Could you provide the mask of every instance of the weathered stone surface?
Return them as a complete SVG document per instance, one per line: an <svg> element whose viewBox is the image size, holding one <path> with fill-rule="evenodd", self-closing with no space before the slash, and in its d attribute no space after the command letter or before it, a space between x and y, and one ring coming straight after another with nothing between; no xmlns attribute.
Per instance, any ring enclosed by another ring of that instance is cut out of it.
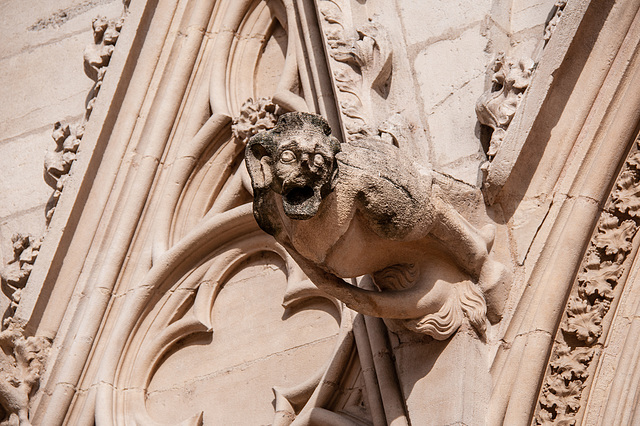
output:
<svg viewBox="0 0 640 426"><path fill-rule="evenodd" d="M335 341L338 325L330 312L325 311L330 305L315 304L300 310L286 310L281 306L286 280L283 272L275 267L254 262L229 280L219 294L213 307L212 336L202 335L187 339L167 355L154 374L149 385L147 405L157 421L176 424L205 410L204 423L242 424L249 420L266 425L274 419L272 386L289 387L300 384L315 373L330 357ZM182 406L181 411L174 410L174 406Z"/></svg>
<svg viewBox="0 0 640 426"><path fill-rule="evenodd" d="M478 137L480 131L476 116L468 112L475 107L471 103L470 97L482 92L484 87L484 76L479 75L467 82L463 90L457 90L452 93L427 116L427 120L435 152L434 169L463 181L471 185L478 186L481 178L478 172L479 165L483 163L486 158Z"/></svg>
<svg viewBox="0 0 640 426"><path fill-rule="evenodd" d="M5 171L0 176L0 184L3 188L3 203L0 203L0 218L7 217L15 213L27 210L45 204L51 195L51 187L44 181L42 162L37 166L33 164L35 159L39 158L43 160L45 151L55 149L55 143L51 138L51 128L47 126L47 128L34 134L13 139L0 144L0 168Z"/></svg>
<svg viewBox="0 0 640 426"><path fill-rule="evenodd" d="M433 176L415 165L394 146L373 138L340 144L332 135L328 123L316 114L290 113L282 116L273 130L257 134L248 142L245 159L252 180L255 217L262 229L271 234L283 245L317 285L358 312L379 317L403 320L406 327L441 340L450 336L466 318L483 334L485 329L486 302L478 289L452 270L451 262L477 282L488 296L499 288L510 286L510 273L489 255L495 234L493 226L475 229L432 189ZM372 275L380 292L359 289L344 282L341 278L353 278L366 274ZM492 318L501 317L501 300L488 300Z"/></svg>
<svg viewBox="0 0 640 426"><path fill-rule="evenodd" d="M637 421L640 328L637 324L640 154L635 143L640 107L638 4L627 1L480 0L475 2L356 0L283 1L279 0L124 0L4 1L0 7L0 170L0 241L3 325L0 331L0 424L180 424L367 425L628 424ZM526 58L527 84L515 84L505 74ZM503 57L504 79L497 78L493 65ZM485 115L476 120L475 105L482 96ZM301 116L309 123L288 128ZM47 228L44 213L56 212Z"/></svg>
<svg viewBox="0 0 640 426"><path fill-rule="evenodd" d="M2 6L3 25L0 29L0 36L5 42L0 48L0 60L28 51L54 44L61 40L75 36L81 33L89 34L91 29L85 24L97 15L119 15L122 8L121 2L117 0L64 0L53 2L45 0L35 0L29 3L25 3L18 0L6 0Z"/></svg>
<svg viewBox="0 0 640 426"><path fill-rule="evenodd" d="M480 26L478 25L465 31L456 39L439 41L426 47L418 54L414 63L414 67L421 90L422 98L425 103L425 112L430 112L455 92L465 87L472 79L485 74L488 56L485 51L487 41L480 35Z"/></svg>
<svg viewBox="0 0 640 426"><path fill-rule="evenodd" d="M15 55L0 62L0 78L5 81L14 81L13 85L3 85L0 89L0 95L4 99L12 99L13 102L0 104L0 115L8 118L0 124L0 133L5 138L13 138L43 127L51 126L56 121L77 116L83 112L85 98L93 83L85 76L80 58L75 61L66 59L70 52L82 52L85 46L92 41L91 33L87 32L69 37L57 42ZM43 79L42 75L49 75L48 79ZM39 73L32 72L39 69Z"/></svg>
<svg viewBox="0 0 640 426"><path fill-rule="evenodd" d="M401 14L407 44L411 44L423 42L432 42L439 39L450 39L459 37L458 33L461 29L477 23L483 21L489 12L492 2L485 0L477 1L471 5L461 1L428 0L420 2L401 2L397 4Z"/></svg>
<svg viewBox="0 0 640 426"><path fill-rule="evenodd" d="M511 16L511 32L516 33L531 28L543 25L549 17L557 0L536 0L532 1L522 0L517 0L512 3Z"/></svg>

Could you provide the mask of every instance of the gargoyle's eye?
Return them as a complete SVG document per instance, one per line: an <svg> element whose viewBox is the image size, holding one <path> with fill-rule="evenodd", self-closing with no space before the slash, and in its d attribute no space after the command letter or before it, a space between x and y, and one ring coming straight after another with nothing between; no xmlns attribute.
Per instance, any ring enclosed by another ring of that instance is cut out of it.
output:
<svg viewBox="0 0 640 426"><path fill-rule="evenodd" d="M296 157L294 153L290 150L286 150L282 152L280 156L280 160L285 163L289 163L295 161Z"/></svg>
<svg viewBox="0 0 640 426"><path fill-rule="evenodd" d="M320 167L324 165L325 164L325 160L323 156L320 154L315 154L313 161L315 166L318 167Z"/></svg>

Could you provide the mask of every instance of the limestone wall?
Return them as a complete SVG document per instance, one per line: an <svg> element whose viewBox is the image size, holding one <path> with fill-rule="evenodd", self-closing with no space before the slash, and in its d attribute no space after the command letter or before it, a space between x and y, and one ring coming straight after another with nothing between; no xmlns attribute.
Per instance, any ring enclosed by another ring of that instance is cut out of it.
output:
<svg viewBox="0 0 640 426"><path fill-rule="evenodd" d="M0 5L0 37L2 41L0 48L0 100L0 170L0 254L5 263L13 258L10 240L14 233L27 233L37 237L44 233L46 205L55 190L44 180L44 157L46 151L54 151L57 147L51 136L55 122L80 123L84 114L87 97L94 82L84 74L83 50L93 42L92 19L98 16L119 16L123 10L121 0L99 0L29 1L9 0Z"/></svg>

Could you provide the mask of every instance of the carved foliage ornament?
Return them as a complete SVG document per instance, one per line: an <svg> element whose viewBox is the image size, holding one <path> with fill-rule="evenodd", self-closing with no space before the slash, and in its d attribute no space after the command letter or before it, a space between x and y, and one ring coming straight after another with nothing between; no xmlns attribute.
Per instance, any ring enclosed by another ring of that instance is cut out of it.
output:
<svg viewBox="0 0 640 426"><path fill-rule="evenodd" d="M348 307L367 315L399 320L406 328L442 339L449 337L466 317L482 334L485 328L487 307L483 293L488 294L495 288L507 285L510 273L490 255L494 229L491 225L478 230L432 192L433 176L415 164L396 147L372 138L340 144L322 117L306 113L289 113L282 116L273 130L257 134L249 140L245 157L254 192L254 215L261 228L275 237L288 251L309 277L320 289L344 302ZM342 278L352 278L371 273L380 291L367 290L346 283ZM406 268L412 269L411 273L397 273Z"/></svg>
<svg viewBox="0 0 640 426"><path fill-rule="evenodd" d="M87 46L84 51L84 63L85 73L96 83L93 89L91 98L87 104L86 119L90 115L96 98L99 91L121 30L124 20L124 15L119 18L114 19L110 19L100 16L95 18L92 24L94 40L94 44Z"/></svg>
<svg viewBox="0 0 640 426"><path fill-rule="evenodd" d="M545 43L549 41L559 22L563 14L564 9L567 3L567 0L558 0L555 4L551 19L547 23L546 27L545 27L543 39Z"/></svg>
<svg viewBox="0 0 640 426"><path fill-rule="evenodd" d="M527 58L518 60L506 57L502 52L495 61L493 65L492 87L479 98L476 104L476 114L480 123L493 129L489 147L487 154L489 161L493 159L502 143L507 129L513 118L525 91L529 85L535 65L532 60Z"/></svg>
<svg viewBox="0 0 640 426"><path fill-rule="evenodd" d="M45 155L44 165L48 176L51 180L51 186L55 189L49 201L45 214L47 225L49 224L62 191L68 174L75 159L84 131L84 126L80 125L71 127L67 124L56 122L52 133L52 137L57 145L55 151L47 151Z"/></svg>
<svg viewBox="0 0 640 426"><path fill-rule="evenodd" d="M10 323L8 328L0 332L0 347L2 351L0 355L0 425L16 425L27 426L31 424L29 420L29 399L37 389L45 366L45 362L50 345L49 341L41 337L25 337L19 328Z"/></svg>
<svg viewBox="0 0 640 426"><path fill-rule="evenodd" d="M479 98L476 104L476 115L480 123L491 128L492 133L487 152L489 162L493 160L505 137L508 128L523 97L526 90L531 83L532 75L535 70L540 54L550 39L562 15L566 4L566 0L558 0L555 4L545 28L543 37L533 55L535 61L530 58L511 58L500 52L491 67L492 77L492 87ZM482 168L486 173L489 163L485 163Z"/></svg>
<svg viewBox="0 0 640 426"><path fill-rule="evenodd" d="M0 273L0 278L3 292L11 300L10 313L11 316L20 301L22 290L25 286L40 248L42 242L42 238L35 238L29 235L24 235L17 233L12 236L13 257L3 269Z"/></svg>
<svg viewBox="0 0 640 426"><path fill-rule="evenodd" d="M535 423L539 425L559 424L568 425L575 424L584 388L589 377L595 367L595 360L602 344L603 322L612 302L620 293L617 289L618 282L627 267L625 262L632 249L632 241L640 225L639 207L640 181L640 154L637 143L616 182L614 191L599 219L596 232L592 239L584 261L569 299L547 375L539 402Z"/></svg>
<svg viewBox="0 0 640 426"><path fill-rule="evenodd" d="M124 15L116 19L108 19L104 17L96 17L92 23L94 43L86 47L84 51L84 64L85 72L95 83L89 95L84 116L80 124L72 125L55 122L52 134L56 147L54 151L48 151L45 155L44 165L50 185L55 189L47 206L45 214L47 226L49 224L62 191L68 174L74 161L84 133L84 128L93 110L94 105L121 30L124 20Z"/></svg>
<svg viewBox="0 0 640 426"><path fill-rule="evenodd" d="M261 98L255 101L250 98L241 105L240 114L233 120L232 127L232 133L235 138L246 143L249 138L262 131L272 129L276 124L278 118L283 112L281 107L268 98Z"/></svg>
<svg viewBox="0 0 640 426"><path fill-rule="evenodd" d="M28 235L16 234L12 237L13 251L13 258L0 272L0 280L3 293L12 301L4 317L3 328L0 335L0 424L5 425L29 425L29 399L36 390L43 370L50 342L40 337L25 337L21 329L13 323L12 317L20 301L22 290L25 286L39 252L43 237L37 238ZM49 225L67 176L74 161L84 132L84 126L90 115L106 69L122 26L123 17L116 20L109 20L100 17L93 20L94 45L88 47L84 53L86 73L96 81L91 98L88 102L82 124L73 127L56 121L52 134L56 147L54 151L45 153L44 165L48 182L53 186L54 190L46 210L46 223Z"/></svg>
<svg viewBox="0 0 640 426"><path fill-rule="evenodd" d="M330 0L319 2L319 9L326 23L325 32L330 57L333 61L334 82L338 91L338 101L346 127L348 141L377 134L375 119L371 97L371 90L383 95L387 93L392 70L392 47L385 29L378 23L371 20L357 29L353 28L347 23L339 1Z"/></svg>

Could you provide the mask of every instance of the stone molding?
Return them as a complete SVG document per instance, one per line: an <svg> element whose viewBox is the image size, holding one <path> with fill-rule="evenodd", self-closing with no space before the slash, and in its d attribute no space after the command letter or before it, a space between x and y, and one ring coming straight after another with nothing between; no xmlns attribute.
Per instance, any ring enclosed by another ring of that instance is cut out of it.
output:
<svg viewBox="0 0 640 426"><path fill-rule="evenodd" d="M489 424L505 423L516 424L531 422L537 406L542 374L547 370L553 344L573 284L588 247L602 207L608 199L620 168L637 135L636 123L640 121L638 113L639 92L636 87L639 63L637 53L640 32L637 25L639 4L629 5L637 13L630 15L627 9L615 3L605 21L593 8L584 15L582 26L595 19L602 23L602 28L586 27L601 35L606 34L610 39L599 39L594 48L597 52L610 52L612 44L618 49L609 69L597 77L605 79L595 94L590 93L592 81L577 81L567 105L584 105L580 130L566 125L564 116L555 125L552 139L556 141L559 134L581 135L563 140L570 146L548 145L540 160L526 191L519 193L524 202L529 197L547 198L551 203L539 227L526 262L534 266L528 275L517 307L504 335L504 343L496 355L492 368L496 373L488 420ZM595 339L599 332L599 308L588 310L592 307L579 299L572 312L573 326L567 322L566 327L574 337L579 333L585 341ZM621 234L621 244L626 245L623 230L629 231L632 224L627 217L611 219L601 222L603 235ZM582 71L599 68L596 53L591 51ZM612 258L611 263L602 265L610 274L605 276L605 282L618 274ZM563 31L563 24L576 4L569 2L557 31ZM567 160L557 168L551 166L550 157L556 159L560 154ZM536 78L544 64L542 60L523 105L529 102ZM599 237L598 243L606 253L607 238ZM596 322L580 323L580 319L590 317ZM579 356L579 364L588 363L588 357ZM511 182L505 192L514 191L514 182ZM559 181L549 186L550 175ZM572 114L569 121L575 125L576 116ZM556 82L565 75L559 72ZM529 156L534 155L536 149L529 151ZM581 379L571 385L578 387ZM611 225L623 224L621 229ZM546 183L539 179L543 175Z"/></svg>
<svg viewBox="0 0 640 426"><path fill-rule="evenodd" d="M578 412L584 405L583 392L597 364L611 318L607 314L612 306L616 306L627 275L634 245L632 242L639 228L637 189L640 184L640 163L639 140L634 146L615 184L613 193L604 208L570 295L556 339L537 408L536 424L542 425L575 423L579 419Z"/></svg>

